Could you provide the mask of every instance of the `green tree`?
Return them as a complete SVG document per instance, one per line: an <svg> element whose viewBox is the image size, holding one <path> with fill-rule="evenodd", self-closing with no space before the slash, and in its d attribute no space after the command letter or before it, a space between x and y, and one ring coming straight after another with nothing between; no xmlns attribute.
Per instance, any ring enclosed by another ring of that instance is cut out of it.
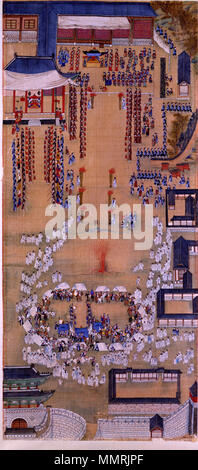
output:
<svg viewBox="0 0 198 470"><path fill-rule="evenodd" d="M188 117L183 115L179 113L175 113L174 115L174 119L172 122L172 124L167 141L170 146L169 150L168 148L168 153L170 157L174 156L178 153L178 149L177 144L180 136L182 132L184 132L187 126L188 118Z"/></svg>

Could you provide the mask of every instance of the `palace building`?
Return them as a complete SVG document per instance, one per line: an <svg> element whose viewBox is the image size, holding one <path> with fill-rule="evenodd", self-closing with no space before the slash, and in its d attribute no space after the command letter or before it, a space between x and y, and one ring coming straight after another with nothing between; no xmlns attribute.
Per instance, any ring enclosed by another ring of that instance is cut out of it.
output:
<svg viewBox="0 0 198 470"><path fill-rule="evenodd" d="M25 408L38 407L42 403L46 401L53 395L54 391L42 391L38 388L50 377L51 373L40 373L33 367L26 366L18 367L11 367L4 367L3 392L3 396L4 408Z"/></svg>
<svg viewBox="0 0 198 470"><path fill-rule="evenodd" d="M77 4L73 1L59 2L54 1L46 2L25 2L4 2L4 20L3 24L4 42L10 42L17 41L33 43L37 45L37 56L52 56L56 51L56 43L96 43L101 45L108 44L138 44L143 40L148 44L152 43L153 39L153 33L154 19L156 15L148 2L135 2L131 3L125 2L90 2L82 1Z"/></svg>

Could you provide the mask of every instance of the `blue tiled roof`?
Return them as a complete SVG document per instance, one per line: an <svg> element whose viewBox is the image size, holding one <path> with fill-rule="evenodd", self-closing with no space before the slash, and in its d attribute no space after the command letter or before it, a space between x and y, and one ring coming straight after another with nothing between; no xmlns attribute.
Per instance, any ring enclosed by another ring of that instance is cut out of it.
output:
<svg viewBox="0 0 198 470"><path fill-rule="evenodd" d="M51 375L50 373L42 374L41 374L32 367L27 366L27 367L21 366L23 367L15 367L9 366L11 367L4 367L3 371L4 379L4 380L9 379L19 379L36 378L40 377L45 376L47 377Z"/></svg>
<svg viewBox="0 0 198 470"><path fill-rule="evenodd" d="M69 78L73 78L77 75L74 73L63 73L59 70L58 69L54 60L52 57L27 56L19 56L15 55L14 59L4 68L4 70L12 72L14 72L26 74L34 74L52 71L57 70L59 74L60 74L65 77Z"/></svg>
<svg viewBox="0 0 198 470"><path fill-rule="evenodd" d="M184 50L178 57L178 84L180 84L183 82L190 84L190 57Z"/></svg>
<svg viewBox="0 0 198 470"><path fill-rule="evenodd" d="M190 392L193 397L197 397L197 381L193 382L195 383L190 387Z"/></svg>
<svg viewBox="0 0 198 470"><path fill-rule="evenodd" d="M159 415L158 414L154 415L151 419L150 417L150 429L151 431L155 429L155 428L159 428L159 429L163 430L163 418Z"/></svg>
<svg viewBox="0 0 198 470"><path fill-rule="evenodd" d="M5 68L5 70L13 72L15 72L27 74L32 74L45 72L49 71L56 70L56 66L53 59L48 57L40 57L34 56L36 57L28 56L29 57L16 56Z"/></svg>
<svg viewBox="0 0 198 470"><path fill-rule="evenodd" d="M173 267L174 269L181 268L188 268L189 264L188 244L188 241L181 236L173 243Z"/></svg>
<svg viewBox="0 0 198 470"><path fill-rule="evenodd" d="M25 2L5 2L3 4L3 10L4 14L20 14L25 13L34 14L37 9L45 8L58 14L66 15L87 16L125 16L148 17L155 17L156 14L148 2L108 2L86 1L68 1L58 2L54 1L46 2L33 1Z"/></svg>
<svg viewBox="0 0 198 470"><path fill-rule="evenodd" d="M30 397L41 398L49 397L49 395L51 395L55 392L52 390L43 391L37 390L21 390L19 391L7 391L3 392L3 398L6 399L13 398L17 398L21 399Z"/></svg>

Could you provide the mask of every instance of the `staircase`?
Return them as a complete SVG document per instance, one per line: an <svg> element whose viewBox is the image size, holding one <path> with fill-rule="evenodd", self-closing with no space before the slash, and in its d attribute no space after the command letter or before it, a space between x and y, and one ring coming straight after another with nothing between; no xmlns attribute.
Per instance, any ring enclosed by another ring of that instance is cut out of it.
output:
<svg viewBox="0 0 198 470"><path fill-rule="evenodd" d="M160 36L159 36L155 30L154 31L154 40L159 46L161 48L167 53L169 54L170 51L169 47Z"/></svg>

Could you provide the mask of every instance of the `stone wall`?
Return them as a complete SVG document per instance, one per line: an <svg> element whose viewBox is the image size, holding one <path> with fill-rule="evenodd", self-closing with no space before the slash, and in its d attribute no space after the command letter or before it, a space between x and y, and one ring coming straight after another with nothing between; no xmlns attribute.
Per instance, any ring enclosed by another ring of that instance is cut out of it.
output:
<svg viewBox="0 0 198 470"><path fill-rule="evenodd" d="M47 412L45 406L41 405L37 408L8 408L4 409L3 413L4 417L4 431L6 428L11 428L12 426L12 422L16 419L24 419L27 423L27 427L32 428L36 427L41 425L41 424L45 418Z"/></svg>
<svg viewBox="0 0 198 470"><path fill-rule="evenodd" d="M102 440L109 439L113 440L120 439L150 439L150 418L140 417L126 417L116 417L112 419L99 419L98 424L97 431L94 440Z"/></svg>
<svg viewBox="0 0 198 470"><path fill-rule="evenodd" d="M40 439L49 439L58 440L62 439L69 440L81 440L86 432L86 421L79 415L70 411L63 409L56 408L52 408L50 411L50 423L48 428L46 432L40 436Z"/></svg>
<svg viewBox="0 0 198 470"><path fill-rule="evenodd" d="M156 414L165 415L170 414L174 412L178 409L179 405L174 403L161 404L159 403L145 403L147 404L138 403L122 404L124 403L120 404L110 404L108 407L108 413L109 415L116 414L116 415L125 414L151 415L152 416Z"/></svg>
<svg viewBox="0 0 198 470"><path fill-rule="evenodd" d="M164 419L164 433L163 437L169 439L182 437L188 434L189 430L189 400L183 404L178 410L177 412L168 417Z"/></svg>

